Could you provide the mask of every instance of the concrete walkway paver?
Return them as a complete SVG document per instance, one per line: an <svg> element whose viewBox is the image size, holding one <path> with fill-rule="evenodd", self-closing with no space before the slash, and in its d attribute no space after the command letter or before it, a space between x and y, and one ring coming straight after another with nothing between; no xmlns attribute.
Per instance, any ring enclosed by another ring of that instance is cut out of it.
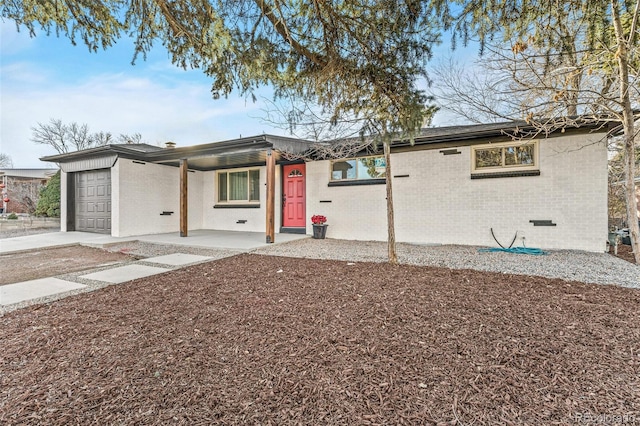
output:
<svg viewBox="0 0 640 426"><path fill-rule="evenodd" d="M100 271L81 276L79 278L89 279L99 281L107 282L116 284L171 271L171 269L162 268L136 264L119 267Z"/></svg>
<svg viewBox="0 0 640 426"><path fill-rule="evenodd" d="M213 257L197 255L181 253L173 253L175 254L164 255L150 258L142 259L143 262L148 263L154 263L175 266L181 266L189 264L208 261L213 259Z"/></svg>
<svg viewBox="0 0 640 426"><path fill-rule="evenodd" d="M57 278L44 278L0 286L0 305L8 305L24 301L66 292L86 287L86 285L62 280Z"/></svg>

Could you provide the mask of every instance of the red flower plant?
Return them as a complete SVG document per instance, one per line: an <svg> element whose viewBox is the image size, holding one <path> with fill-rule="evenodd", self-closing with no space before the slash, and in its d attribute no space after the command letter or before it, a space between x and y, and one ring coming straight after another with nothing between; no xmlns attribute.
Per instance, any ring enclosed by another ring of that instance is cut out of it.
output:
<svg viewBox="0 0 640 426"><path fill-rule="evenodd" d="M325 223L327 220L327 218L325 216L321 215L315 215L311 217L311 220L313 224L321 225Z"/></svg>

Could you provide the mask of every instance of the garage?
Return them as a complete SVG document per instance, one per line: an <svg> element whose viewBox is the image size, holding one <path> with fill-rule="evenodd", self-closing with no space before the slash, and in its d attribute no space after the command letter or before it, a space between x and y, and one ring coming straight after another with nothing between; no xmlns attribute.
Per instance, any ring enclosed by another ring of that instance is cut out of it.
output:
<svg viewBox="0 0 640 426"><path fill-rule="evenodd" d="M84 171L75 173L75 230L78 231L111 234L111 176L110 169Z"/></svg>

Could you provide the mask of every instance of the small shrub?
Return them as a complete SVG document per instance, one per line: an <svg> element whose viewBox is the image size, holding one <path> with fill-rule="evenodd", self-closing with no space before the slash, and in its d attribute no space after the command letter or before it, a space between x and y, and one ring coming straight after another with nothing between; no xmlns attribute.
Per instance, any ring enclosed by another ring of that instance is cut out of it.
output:
<svg viewBox="0 0 640 426"><path fill-rule="evenodd" d="M14 213L12 213L7 216L7 219L12 220L17 220L18 218L18 216Z"/></svg>

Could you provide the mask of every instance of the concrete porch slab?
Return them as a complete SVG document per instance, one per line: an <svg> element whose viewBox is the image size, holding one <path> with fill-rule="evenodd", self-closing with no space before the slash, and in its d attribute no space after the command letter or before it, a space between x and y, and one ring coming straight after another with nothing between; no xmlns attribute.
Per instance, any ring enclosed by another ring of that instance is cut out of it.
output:
<svg viewBox="0 0 640 426"><path fill-rule="evenodd" d="M189 230L187 237L181 237L179 233L172 233L145 235L135 237L139 241L153 243L179 245L196 247L222 249L234 251L248 251L271 245L265 242L265 234L261 232L228 231L222 230ZM280 233L275 235L275 243L283 243L300 239L309 238L309 236L302 234L284 234Z"/></svg>
<svg viewBox="0 0 640 426"><path fill-rule="evenodd" d="M66 292L87 287L84 285L55 278L45 278L0 286L0 305L8 305L24 301Z"/></svg>
<svg viewBox="0 0 640 426"><path fill-rule="evenodd" d="M141 260L144 262L161 264L175 266L180 266L195 263L202 262L213 259L212 257L197 255L188 254L182 253L176 253L172 254L143 259Z"/></svg>
<svg viewBox="0 0 640 426"><path fill-rule="evenodd" d="M134 264L101 271L81 276L79 277L82 278L112 283L116 284L154 275L170 271L170 269Z"/></svg>
<svg viewBox="0 0 640 426"><path fill-rule="evenodd" d="M244 252L271 245L265 242L265 234L258 232L224 231L220 230L190 230L187 237L181 237L179 233L154 234L126 237L114 237L107 235L83 232L59 232L0 239L0 254L5 254L51 247L58 247L78 244L103 248L113 244L119 244L138 241L150 243L177 245ZM287 242L311 237L307 235L279 233L275 235L275 244Z"/></svg>

